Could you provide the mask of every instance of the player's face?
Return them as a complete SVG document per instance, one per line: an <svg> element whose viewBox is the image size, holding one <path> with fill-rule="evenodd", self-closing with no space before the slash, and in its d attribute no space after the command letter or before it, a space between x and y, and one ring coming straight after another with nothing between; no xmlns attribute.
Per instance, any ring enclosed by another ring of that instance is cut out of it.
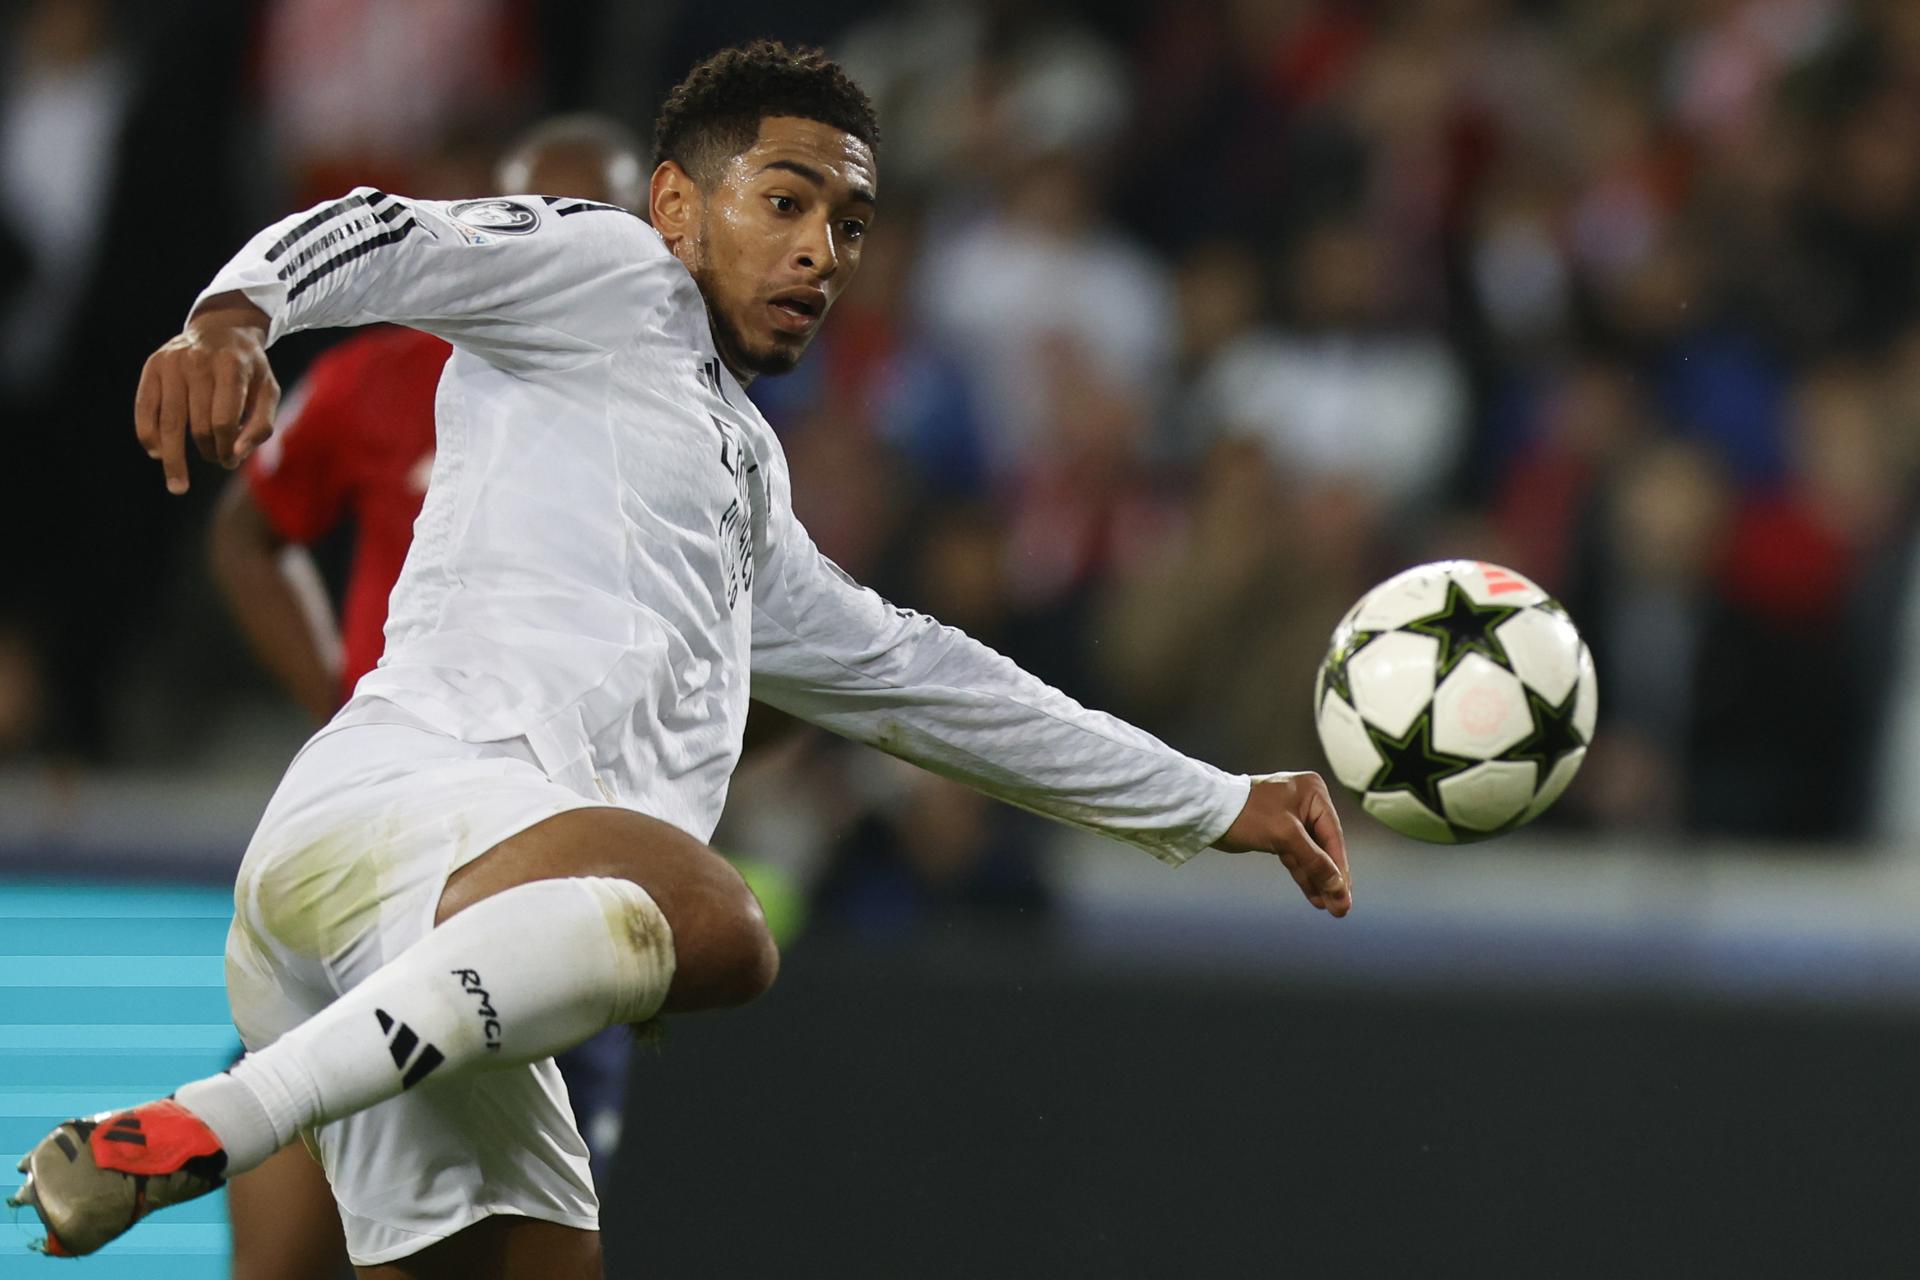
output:
<svg viewBox="0 0 1920 1280"><path fill-rule="evenodd" d="M873 154L864 142L826 124L792 116L766 118L753 146L728 161L715 182L701 193L697 225L682 252L708 304L720 353L732 369L744 376L790 372L859 265L863 238L874 213L876 172Z"/></svg>

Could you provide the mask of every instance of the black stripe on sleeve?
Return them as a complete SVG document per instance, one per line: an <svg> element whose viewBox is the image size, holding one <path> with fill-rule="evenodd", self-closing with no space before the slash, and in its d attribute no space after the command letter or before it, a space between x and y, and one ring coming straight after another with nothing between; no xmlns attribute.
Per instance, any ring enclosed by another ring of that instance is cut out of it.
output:
<svg viewBox="0 0 1920 1280"><path fill-rule="evenodd" d="M557 215L563 217L579 213L606 211L624 213L635 216L631 211L617 205L581 200L573 204L556 208Z"/></svg>
<svg viewBox="0 0 1920 1280"><path fill-rule="evenodd" d="M326 222L352 208L363 206L368 202L355 194L345 198L319 211L296 226L271 247L265 255L268 262L274 262L302 239Z"/></svg>
<svg viewBox="0 0 1920 1280"><path fill-rule="evenodd" d="M321 279L351 262L377 249L404 239L418 225L414 219L409 218L397 226L347 249L327 260L291 287L287 296L289 303Z"/></svg>
<svg viewBox="0 0 1920 1280"><path fill-rule="evenodd" d="M366 212L353 212L329 228L309 234L300 244L297 251L292 253L281 262L277 274L282 281L290 280L316 258L333 251L337 246L374 227L376 218L379 224L391 224L407 212L410 206L376 190L360 207Z"/></svg>
<svg viewBox="0 0 1920 1280"><path fill-rule="evenodd" d="M311 262L335 251L351 240L386 223L405 212L405 206L396 204L379 212L357 212L335 223L332 227L308 237L299 248L282 262L277 271L278 278L284 281L290 280L306 269Z"/></svg>

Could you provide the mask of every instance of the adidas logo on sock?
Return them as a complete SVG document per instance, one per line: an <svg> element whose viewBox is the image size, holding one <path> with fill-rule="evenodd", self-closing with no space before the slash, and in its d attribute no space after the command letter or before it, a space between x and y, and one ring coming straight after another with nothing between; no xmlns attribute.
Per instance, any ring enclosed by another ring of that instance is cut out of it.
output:
<svg viewBox="0 0 1920 1280"><path fill-rule="evenodd" d="M383 1032L388 1036L389 1049L396 1066L403 1069L402 1089L410 1089L421 1081L444 1061L444 1055L430 1043L422 1043L418 1035L405 1022L397 1022L386 1011L376 1008L375 1013Z"/></svg>

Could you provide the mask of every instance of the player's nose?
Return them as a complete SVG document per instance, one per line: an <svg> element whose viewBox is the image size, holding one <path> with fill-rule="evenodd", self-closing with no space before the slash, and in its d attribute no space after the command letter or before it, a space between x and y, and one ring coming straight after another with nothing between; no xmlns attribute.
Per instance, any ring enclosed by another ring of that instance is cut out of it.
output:
<svg viewBox="0 0 1920 1280"><path fill-rule="evenodd" d="M828 279L838 270L839 262L829 223L825 218L810 220L794 249L794 266L822 280Z"/></svg>

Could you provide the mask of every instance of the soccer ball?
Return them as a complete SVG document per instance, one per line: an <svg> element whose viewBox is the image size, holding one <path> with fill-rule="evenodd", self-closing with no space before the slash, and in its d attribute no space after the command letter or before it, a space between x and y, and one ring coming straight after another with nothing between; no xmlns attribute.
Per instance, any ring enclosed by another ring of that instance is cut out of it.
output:
<svg viewBox="0 0 1920 1280"><path fill-rule="evenodd" d="M1564 609L1536 585L1513 571L1475 561L1443 561L1410 568L1369 591L1339 622L1315 682L1317 731L1335 777L1359 796L1364 810L1398 832L1429 842L1454 843L1484 839L1519 827L1545 811L1568 785L1583 760L1595 726L1597 694L1592 656Z"/></svg>

